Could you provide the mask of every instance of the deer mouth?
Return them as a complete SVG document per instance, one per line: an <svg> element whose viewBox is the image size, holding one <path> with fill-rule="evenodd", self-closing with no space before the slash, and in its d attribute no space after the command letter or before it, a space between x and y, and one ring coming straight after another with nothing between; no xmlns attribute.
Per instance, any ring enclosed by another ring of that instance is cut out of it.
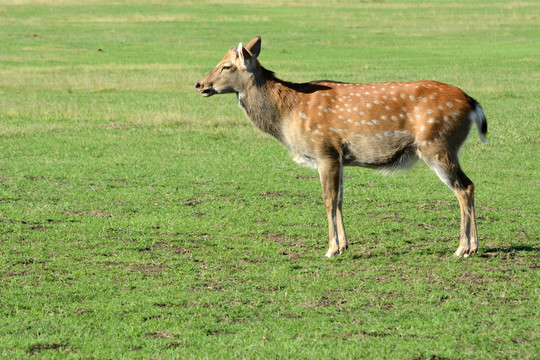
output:
<svg viewBox="0 0 540 360"><path fill-rule="evenodd" d="M201 96L205 97L209 97L218 93L212 88L208 88L200 91Z"/></svg>
<svg viewBox="0 0 540 360"><path fill-rule="evenodd" d="M199 82L198 81L195 85L195 87L200 94L204 97L208 97L213 95L217 93L217 92L213 87L212 85L204 85Z"/></svg>

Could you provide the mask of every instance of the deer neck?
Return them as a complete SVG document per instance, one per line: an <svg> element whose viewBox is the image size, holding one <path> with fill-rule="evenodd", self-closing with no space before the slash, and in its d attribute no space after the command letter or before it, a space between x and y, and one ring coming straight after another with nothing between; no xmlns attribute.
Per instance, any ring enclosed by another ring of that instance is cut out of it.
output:
<svg viewBox="0 0 540 360"><path fill-rule="evenodd" d="M261 74L257 74L242 90L237 93L239 105L258 129L274 137L281 142L285 144L284 129L284 122L297 100L296 92L287 86L285 82L273 77L272 73L262 68Z"/></svg>

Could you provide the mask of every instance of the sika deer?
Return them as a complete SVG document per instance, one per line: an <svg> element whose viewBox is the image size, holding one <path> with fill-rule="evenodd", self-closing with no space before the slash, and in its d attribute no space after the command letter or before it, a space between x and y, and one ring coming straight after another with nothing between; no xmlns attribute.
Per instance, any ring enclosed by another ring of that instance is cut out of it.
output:
<svg viewBox="0 0 540 360"><path fill-rule="evenodd" d="M480 104L457 87L433 81L403 82L372 84L355 84L332 81L316 81L300 84L283 81L275 77L274 73L262 67L257 58L261 49L261 37L254 37L245 48L241 44L231 49L212 71L195 85L202 96L208 97L215 94L236 93L239 103L256 127L277 139L292 152L295 161L318 169L322 185L323 197L329 224L329 248L325 256L330 257L344 252L348 245L342 214L344 166L358 166L381 170L394 171L410 167L420 158L454 191L461 207L461 229L460 244L454 255L466 257L477 251L478 241L474 205L474 185L461 169L458 160L458 152L475 122L482 142L487 134L487 122Z"/></svg>

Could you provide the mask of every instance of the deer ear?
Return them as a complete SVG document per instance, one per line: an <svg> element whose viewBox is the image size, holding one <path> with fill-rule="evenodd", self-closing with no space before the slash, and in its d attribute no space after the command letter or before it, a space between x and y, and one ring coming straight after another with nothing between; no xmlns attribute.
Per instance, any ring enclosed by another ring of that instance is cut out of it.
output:
<svg viewBox="0 0 540 360"><path fill-rule="evenodd" d="M239 43L239 45L237 49L238 56L240 64L246 68L250 69L253 63L253 58L254 58L250 53L250 52L245 49L242 45L242 43Z"/></svg>
<svg viewBox="0 0 540 360"><path fill-rule="evenodd" d="M240 42L237 49L238 56L241 63L243 64L245 63L245 59L243 51L243 46L241 42Z"/></svg>
<svg viewBox="0 0 540 360"><path fill-rule="evenodd" d="M259 56L261 49L261 37L259 36L255 36L246 46L246 50L250 52L253 56L257 58Z"/></svg>

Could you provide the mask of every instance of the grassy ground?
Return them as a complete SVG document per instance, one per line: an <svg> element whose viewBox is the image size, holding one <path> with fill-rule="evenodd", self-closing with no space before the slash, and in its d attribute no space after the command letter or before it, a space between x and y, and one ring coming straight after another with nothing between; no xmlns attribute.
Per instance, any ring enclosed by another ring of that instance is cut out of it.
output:
<svg viewBox="0 0 540 360"><path fill-rule="evenodd" d="M540 55L539 6L538 2L478 1L389 2L304 1L240 2L95 1L84 6L80 1L0 1L0 358L165 359L173 358L394 359L531 359L539 357L539 148ZM458 245L459 211L455 197L423 163L403 176L387 177L365 169L346 169L345 217L351 244L348 254L331 260L323 258L327 245L326 218L317 173L294 164L285 150L275 141L257 132L238 108L234 95L201 99L192 86L224 56L228 48L255 35L263 36L261 63L291 82L321 79L361 82L433 79L457 85L483 104L490 128L488 145L481 144L475 133L462 152L463 167L477 185L477 210L481 247L477 256L458 260L450 257Z"/></svg>

